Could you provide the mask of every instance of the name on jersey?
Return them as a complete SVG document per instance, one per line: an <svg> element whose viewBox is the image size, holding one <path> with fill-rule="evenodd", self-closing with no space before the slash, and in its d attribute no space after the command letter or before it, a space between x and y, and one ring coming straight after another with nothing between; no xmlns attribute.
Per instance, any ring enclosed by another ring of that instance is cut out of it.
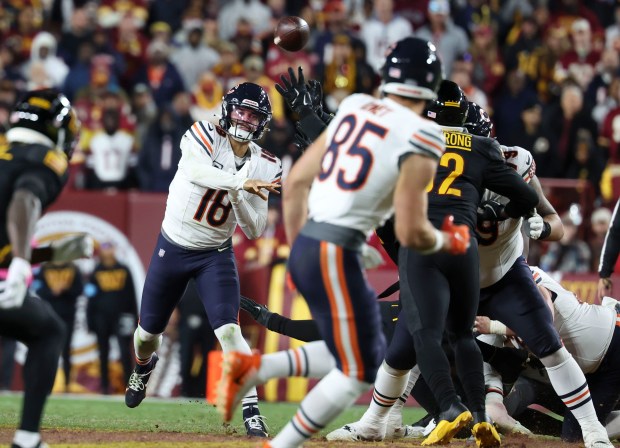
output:
<svg viewBox="0 0 620 448"><path fill-rule="evenodd" d="M453 148L471 151L472 141L472 136L469 134L454 132L444 131L444 133L446 144L446 148Z"/></svg>

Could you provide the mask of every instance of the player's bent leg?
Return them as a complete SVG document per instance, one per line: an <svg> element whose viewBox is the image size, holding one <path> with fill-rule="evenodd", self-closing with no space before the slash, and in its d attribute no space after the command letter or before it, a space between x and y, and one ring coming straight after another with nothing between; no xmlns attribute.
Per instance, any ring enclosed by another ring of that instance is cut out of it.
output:
<svg viewBox="0 0 620 448"><path fill-rule="evenodd" d="M217 389L217 407L224 420L230 419L235 408L251 388L264 383L271 379L298 376L312 378L322 378L330 372L336 365L335 359L323 341L315 341L294 349L263 355L252 354L248 355L240 352L229 352L224 354L223 365L223 375L220 381L220 385Z"/></svg>
<svg viewBox="0 0 620 448"><path fill-rule="evenodd" d="M150 333L145 330L139 325L134 333L134 347L136 355L136 365L130 376L126 390L125 397L125 405L131 408L135 408L143 401L146 396L146 387L152 373L159 359L155 352L161 344L162 338L162 334L156 334Z"/></svg>
<svg viewBox="0 0 620 448"><path fill-rule="evenodd" d="M588 385L585 376L574 359L566 349L562 347L554 353L540 358L541 362L545 365L551 384L558 395L577 420L581 427L583 438L586 448L613 447L602 424L598 419L592 401Z"/></svg>

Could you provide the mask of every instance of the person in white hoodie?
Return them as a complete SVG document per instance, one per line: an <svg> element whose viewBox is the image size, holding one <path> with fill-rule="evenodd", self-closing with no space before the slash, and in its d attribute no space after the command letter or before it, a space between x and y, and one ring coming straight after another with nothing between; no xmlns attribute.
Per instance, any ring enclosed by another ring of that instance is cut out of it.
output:
<svg viewBox="0 0 620 448"><path fill-rule="evenodd" d="M45 87L62 87L65 79L69 71L68 67L63 60L56 55L57 49L57 40L51 33L43 31L37 34L32 42L30 60L24 65L24 75L30 82L31 78L31 70L37 66L42 66L44 69L50 84L52 84Z"/></svg>

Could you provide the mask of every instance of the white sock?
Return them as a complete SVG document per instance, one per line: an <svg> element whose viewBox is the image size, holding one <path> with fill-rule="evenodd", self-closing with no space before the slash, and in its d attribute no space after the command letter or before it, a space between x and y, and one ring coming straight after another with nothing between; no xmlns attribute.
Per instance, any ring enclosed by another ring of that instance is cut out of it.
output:
<svg viewBox="0 0 620 448"><path fill-rule="evenodd" d="M578 421L582 429L601 425L597 418L586 379L578 364L566 349L563 347L553 354L540 359L545 366L551 383L557 395L564 403L573 414ZM556 364L551 366L548 364Z"/></svg>
<svg viewBox="0 0 620 448"><path fill-rule="evenodd" d="M225 353L232 351L240 352L246 354L251 354L252 350L243 336L239 325L235 324L225 324L214 330L214 332L219 341L223 351ZM242 400L242 405L244 408L250 406L256 406L258 401L256 387L252 387L244 397Z"/></svg>
<svg viewBox="0 0 620 448"><path fill-rule="evenodd" d="M149 363L153 354L160 346L163 338L162 334L152 334L146 331L139 326L138 326L134 333L134 346L136 361L139 365L144 365Z"/></svg>
<svg viewBox="0 0 620 448"><path fill-rule="evenodd" d="M413 368L409 373L407 383L403 392L398 399L391 408L388 417L388 421L393 422L393 426L402 426L402 409L406 403L409 396L421 373L417 364Z"/></svg>
<svg viewBox="0 0 620 448"><path fill-rule="evenodd" d="M322 378L335 368L336 363L334 358L330 352L324 341L314 341L306 344L295 349L277 352L263 355L261 359L261 366L257 375L260 385L271 379L298 376L312 378Z"/></svg>
<svg viewBox="0 0 620 448"><path fill-rule="evenodd" d="M612 439L620 438L620 411L612 411L608 417L606 421L605 427L607 431L609 438Z"/></svg>
<svg viewBox="0 0 620 448"><path fill-rule="evenodd" d="M346 376L338 369L334 369L321 380L308 394L302 402L296 414L282 430L269 444L274 448L291 448L300 446L314 434L322 429L344 410L351 406L361 394L370 388L372 385Z"/></svg>
<svg viewBox="0 0 620 448"><path fill-rule="evenodd" d="M25 448L35 447L39 442L41 438L40 433L36 432L32 432L21 430L17 430L14 436L13 443Z"/></svg>
<svg viewBox="0 0 620 448"><path fill-rule="evenodd" d="M385 425L388 416L392 407L399 399L405 390L409 377L409 371L393 369L384 361L378 370L374 386L373 395L369 407L362 417L360 421L375 425Z"/></svg>

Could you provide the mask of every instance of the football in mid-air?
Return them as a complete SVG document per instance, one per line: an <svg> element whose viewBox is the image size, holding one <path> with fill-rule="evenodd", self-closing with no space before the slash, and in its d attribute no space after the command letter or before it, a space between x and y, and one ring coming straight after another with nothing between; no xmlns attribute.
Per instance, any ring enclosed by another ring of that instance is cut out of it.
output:
<svg viewBox="0 0 620 448"><path fill-rule="evenodd" d="M287 16L280 19L276 27L274 34L274 43L286 51L293 52L301 50L308 42L310 34L310 30L306 21L300 17L292 16Z"/></svg>

